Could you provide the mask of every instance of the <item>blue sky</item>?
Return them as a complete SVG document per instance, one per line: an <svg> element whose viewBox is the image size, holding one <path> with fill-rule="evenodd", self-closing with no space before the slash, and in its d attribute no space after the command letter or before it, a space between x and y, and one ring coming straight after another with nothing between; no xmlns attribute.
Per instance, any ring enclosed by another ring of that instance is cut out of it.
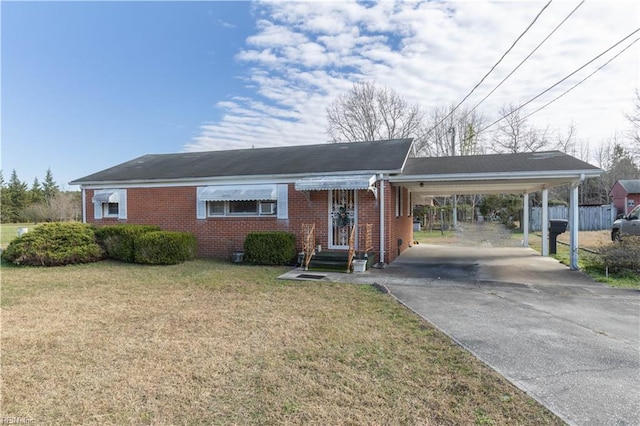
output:
<svg viewBox="0 0 640 426"><path fill-rule="evenodd" d="M50 166L57 183L70 190L69 181L145 154L201 150L240 148L326 142L325 109L337 96L349 90L353 82L367 80L392 89L425 109L457 103L483 76L547 2L382 2L378 3L334 2L1 2L2 168L6 180L13 169L30 185L36 175L41 181ZM635 1L587 2L514 77L484 103L481 110L492 122L502 105L526 101L637 28L640 10ZM594 145L625 131L624 113L631 110L634 91L639 85L639 42L572 93L531 118L533 124L562 132L571 122L576 125L579 137ZM579 2L555 1L469 103L471 107L520 61ZM529 112L580 80L608 58L604 58L529 108Z"/></svg>

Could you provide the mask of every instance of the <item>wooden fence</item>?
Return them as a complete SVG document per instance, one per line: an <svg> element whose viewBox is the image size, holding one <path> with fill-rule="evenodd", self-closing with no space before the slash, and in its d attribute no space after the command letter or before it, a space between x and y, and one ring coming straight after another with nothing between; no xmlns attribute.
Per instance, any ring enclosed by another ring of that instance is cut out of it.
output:
<svg viewBox="0 0 640 426"><path fill-rule="evenodd" d="M601 206L579 206L579 230L587 231L596 230L606 230L611 229L611 226L616 217L617 211L613 205L605 205ZM541 231L541 225L542 207L532 207L529 219L530 231ZM563 206L549 206L549 219L569 219L569 207Z"/></svg>

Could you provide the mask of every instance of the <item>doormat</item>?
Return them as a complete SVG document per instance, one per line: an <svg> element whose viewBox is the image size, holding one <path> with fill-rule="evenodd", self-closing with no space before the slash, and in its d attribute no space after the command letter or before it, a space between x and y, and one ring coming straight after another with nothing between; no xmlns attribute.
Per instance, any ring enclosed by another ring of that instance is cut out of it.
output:
<svg viewBox="0 0 640 426"><path fill-rule="evenodd" d="M312 279L319 280L325 278L325 276L323 275L304 274L300 274L295 278Z"/></svg>

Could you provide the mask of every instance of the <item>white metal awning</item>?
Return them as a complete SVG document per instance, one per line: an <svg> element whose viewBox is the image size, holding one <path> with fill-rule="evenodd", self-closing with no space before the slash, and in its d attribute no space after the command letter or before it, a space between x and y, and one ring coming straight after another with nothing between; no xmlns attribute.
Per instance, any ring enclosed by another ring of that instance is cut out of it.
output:
<svg viewBox="0 0 640 426"><path fill-rule="evenodd" d="M349 176L326 176L305 178L295 181L295 189L299 191L328 190L344 189L347 190L371 190L376 180L375 175L353 175Z"/></svg>
<svg viewBox="0 0 640 426"><path fill-rule="evenodd" d="M242 201L265 200L277 200L277 185L216 185L202 188L198 194L199 201Z"/></svg>
<svg viewBox="0 0 640 426"><path fill-rule="evenodd" d="M95 192L91 202L95 203L119 203L119 192L116 190L102 190L104 191Z"/></svg>

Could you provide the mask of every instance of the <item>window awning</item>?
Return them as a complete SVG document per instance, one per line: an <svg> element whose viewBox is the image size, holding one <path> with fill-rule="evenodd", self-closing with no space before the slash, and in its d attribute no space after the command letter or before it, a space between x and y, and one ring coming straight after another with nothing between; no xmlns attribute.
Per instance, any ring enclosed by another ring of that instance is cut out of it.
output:
<svg viewBox="0 0 640 426"><path fill-rule="evenodd" d="M106 191L95 192L91 202L95 203L119 203L119 192L116 190L110 190Z"/></svg>
<svg viewBox="0 0 640 426"><path fill-rule="evenodd" d="M277 185L217 185L201 188L198 193L198 197L199 201L243 201L266 200L277 200Z"/></svg>
<svg viewBox="0 0 640 426"><path fill-rule="evenodd" d="M376 180L375 175L352 175L350 176L328 176L304 178L296 181L295 184L295 189L299 191L328 190L344 189L347 190L371 190Z"/></svg>

